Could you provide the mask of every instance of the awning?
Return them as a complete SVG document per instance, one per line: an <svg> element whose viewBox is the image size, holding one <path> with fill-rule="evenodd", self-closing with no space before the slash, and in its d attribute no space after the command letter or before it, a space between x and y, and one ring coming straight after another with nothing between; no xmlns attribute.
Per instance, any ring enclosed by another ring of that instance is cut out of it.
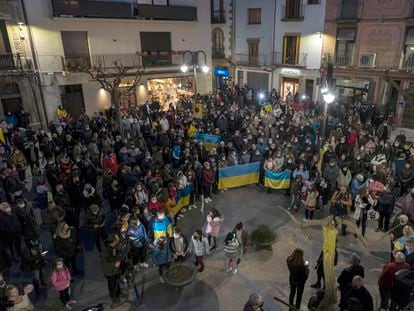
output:
<svg viewBox="0 0 414 311"><path fill-rule="evenodd" d="M406 43L406 45L414 45L414 28L409 28L407 32Z"/></svg>
<svg viewBox="0 0 414 311"><path fill-rule="evenodd" d="M337 34L337 41L354 41L355 39L355 33L356 29L354 28L339 28Z"/></svg>

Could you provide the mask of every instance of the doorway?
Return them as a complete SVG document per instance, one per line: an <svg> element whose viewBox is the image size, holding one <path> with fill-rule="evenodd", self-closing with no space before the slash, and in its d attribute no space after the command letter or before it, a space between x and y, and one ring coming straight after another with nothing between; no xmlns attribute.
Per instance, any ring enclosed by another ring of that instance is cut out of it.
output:
<svg viewBox="0 0 414 311"><path fill-rule="evenodd" d="M298 93L299 89L299 79L289 78L283 78L282 83L282 91L281 91L283 100L284 99L286 99L286 97L289 93L290 92L293 97L297 91Z"/></svg>
<svg viewBox="0 0 414 311"><path fill-rule="evenodd" d="M72 85L63 85L59 86L60 96L62 105L75 120L78 120L80 116L83 112L85 108L83 93L82 88L82 84L74 84Z"/></svg>
<svg viewBox="0 0 414 311"><path fill-rule="evenodd" d="M305 86L305 95L311 100L313 100L314 81L315 80L310 79L306 79Z"/></svg>

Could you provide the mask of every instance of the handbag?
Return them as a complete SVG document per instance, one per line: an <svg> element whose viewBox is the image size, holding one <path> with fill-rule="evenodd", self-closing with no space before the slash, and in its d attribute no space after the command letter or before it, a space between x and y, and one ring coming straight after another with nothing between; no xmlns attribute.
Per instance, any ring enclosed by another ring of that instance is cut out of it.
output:
<svg viewBox="0 0 414 311"><path fill-rule="evenodd" d="M380 216L379 214L380 213L376 211L372 208L371 207L368 211L368 218L371 220L378 220Z"/></svg>

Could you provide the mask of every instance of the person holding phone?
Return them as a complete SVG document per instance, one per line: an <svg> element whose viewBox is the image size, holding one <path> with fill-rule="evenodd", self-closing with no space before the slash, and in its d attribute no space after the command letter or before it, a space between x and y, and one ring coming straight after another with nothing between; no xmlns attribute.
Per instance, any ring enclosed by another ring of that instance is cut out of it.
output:
<svg viewBox="0 0 414 311"><path fill-rule="evenodd" d="M289 304L296 307L296 310L300 310L301 302L305 284L309 274L309 262L306 263L303 258L304 254L303 250L297 247L287 259L287 264L289 271L289 279L290 289L289 300ZM294 299L296 295L296 302L294 305ZM293 308L290 309L293 310Z"/></svg>
<svg viewBox="0 0 414 311"><path fill-rule="evenodd" d="M30 272L32 275L35 292L38 297L41 293L41 287L40 289L41 284L46 285L44 278L43 268L46 264L45 255L43 254L44 250L43 246L38 236L37 235L37 239L33 240L29 240L26 246L23 251L21 265L21 270L26 272Z"/></svg>

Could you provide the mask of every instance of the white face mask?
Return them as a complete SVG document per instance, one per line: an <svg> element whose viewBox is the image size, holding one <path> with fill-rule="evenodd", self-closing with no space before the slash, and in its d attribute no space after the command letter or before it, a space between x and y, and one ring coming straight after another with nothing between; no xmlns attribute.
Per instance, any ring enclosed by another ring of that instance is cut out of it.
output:
<svg viewBox="0 0 414 311"><path fill-rule="evenodd" d="M58 263L56 266L57 269L63 269L64 265L63 267L63 263Z"/></svg>

